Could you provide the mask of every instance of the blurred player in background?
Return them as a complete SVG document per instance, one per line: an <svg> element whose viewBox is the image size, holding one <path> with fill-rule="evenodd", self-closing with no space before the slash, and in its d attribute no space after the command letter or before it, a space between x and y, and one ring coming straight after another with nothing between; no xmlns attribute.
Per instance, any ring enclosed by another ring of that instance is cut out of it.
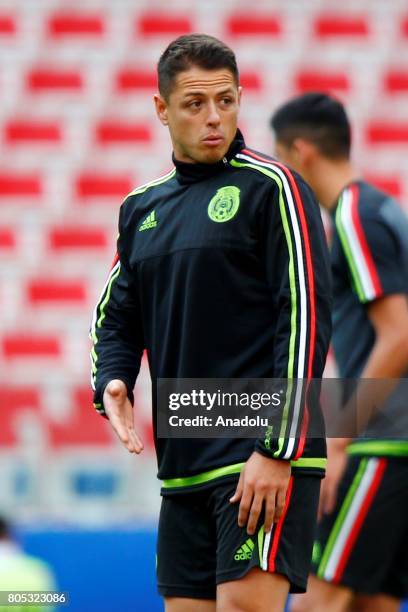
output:
<svg viewBox="0 0 408 612"><path fill-rule="evenodd" d="M285 167L246 148L237 124L241 93L235 55L221 40L198 34L177 38L163 53L158 64L159 92L154 98L158 119L170 130L175 168L164 176L131 192L120 209L118 256L93 317L93 375L96 409L107 417L129 452L140 453L144 447L133 426L133 390L143 350L147 350L153 385L153 419L156 434L155 387L156 378L318 378L322 376L331 330L329 265L320 212L309 187ZM284 609L288 590L304 592L309 571L320 485L325 463L325 442L307 437L305 411L297 396L288 394L279 431L266 433L261 439L155 439L163 497L158 534L158 585L169 612L214 611L278 612Z"/></svg>
<svg viewBox="0 0 408 612"><path fill-rule="evenodd" d="M276 140L276 156L300 173L313 189L319 201L329 212L333 221L331 256L334 287L333 344L340 376L344 379L398 379L408 374L408 223L400 207L393 199L362 180L350 160L350 125L343 106L335 98L319 93L309 93L291 100L276 111L271 121ZM328 440L328 469L322 487L320 507L322 516L313 553L314 571L306 595L294 598L291 610L295 612L342 612L348 610L371 612L390 612L399 609L400 599L408 596L408 476L407 395L401 391L401 384L387 397L377 398L382 410L373 417L360 439L334 438Z"/></svg>
<svg viewBox="0 0 408 612"><path fill-rule="evenodd" d="M13 538L10 525L4 518L0 517L0 591L52 591L56 589L55 581L52 570L47 563L40 559L28 555L22 551ZM19 610L29 610L36 612L53 611L55 607L51 606L30 605L20 605L0 606L1 610L7 610L15 612Z"/></svg>

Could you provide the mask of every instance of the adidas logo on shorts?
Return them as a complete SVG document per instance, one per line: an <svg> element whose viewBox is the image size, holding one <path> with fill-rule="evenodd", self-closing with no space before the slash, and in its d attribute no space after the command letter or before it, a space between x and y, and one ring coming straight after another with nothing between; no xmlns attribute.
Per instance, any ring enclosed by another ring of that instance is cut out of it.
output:
<svg viewBox="0 0 408 612"><path fill-rule="evenodd" d="M253 539L248 538L244 544L237 550L234 556L234 561L239 561L250 560L252 556L252 552L254 548L254 544L252 540Z"/></svg>

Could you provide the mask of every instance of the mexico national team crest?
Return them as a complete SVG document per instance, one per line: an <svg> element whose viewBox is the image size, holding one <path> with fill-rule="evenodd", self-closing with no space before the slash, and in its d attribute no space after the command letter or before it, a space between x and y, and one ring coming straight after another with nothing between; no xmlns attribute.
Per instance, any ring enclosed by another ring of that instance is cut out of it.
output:
<svg viewBox="0 0 408 612"><path fill-rule="evenodd" d="M238 211L240 200L240 189L235 186L226 186L217 190L216 194L212 198L208 206L208 214L210 219L215 222L220 223L228 221L232 219Z"/></svg>

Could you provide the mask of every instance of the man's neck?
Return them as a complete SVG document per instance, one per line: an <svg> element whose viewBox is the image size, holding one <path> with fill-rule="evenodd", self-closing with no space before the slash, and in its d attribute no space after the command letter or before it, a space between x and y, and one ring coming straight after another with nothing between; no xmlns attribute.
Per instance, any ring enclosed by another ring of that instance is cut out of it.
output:
<svg viewBox="0 0 408 612"><path fill-rule="evenodd" d="M338 198L343 189L352 182L358 179L359 175L349 160L334 161L325 159L321 159L318 168L315 170L312 184L318 200L323 207L330 211L336 204Z"/></svg>

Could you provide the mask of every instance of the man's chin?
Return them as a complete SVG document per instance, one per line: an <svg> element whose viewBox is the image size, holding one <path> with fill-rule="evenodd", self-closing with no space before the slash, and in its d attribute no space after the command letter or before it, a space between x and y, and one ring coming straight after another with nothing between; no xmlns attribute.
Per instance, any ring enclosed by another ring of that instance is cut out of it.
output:
<svg viewBox="0 0 408 612"><path fill-rule="evenodd" d="M219 147L211 149L207 149L203 151L200 155L200 162L203 163L212 164L216 163L220 161L224 158L227 151L224 145L223 147Z"/></svg>

